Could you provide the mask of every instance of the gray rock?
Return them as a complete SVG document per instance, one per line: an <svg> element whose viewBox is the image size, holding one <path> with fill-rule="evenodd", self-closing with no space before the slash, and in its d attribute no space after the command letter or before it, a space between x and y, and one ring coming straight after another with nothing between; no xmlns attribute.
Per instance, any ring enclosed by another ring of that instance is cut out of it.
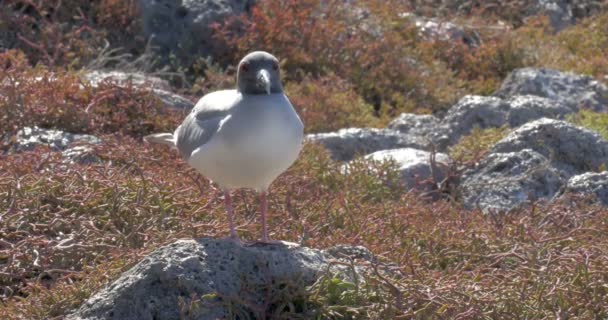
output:
<svg viewBox="0 0 608 320"><path fill-rule="evenodd" d="M31 150L40 145L51 147L53 150L62 151L66 149L73 143L97 144L101 143L100 139L94 136L85 134L76 134L65 132L60 130L44 129L35 126L33 127L25 127L18 131L16 135L16 140L12 147L18 151L24 151Z"/></svg>
<svg viewBox="0 0 608 320"><path fill-rule="evenodd" d="M570 177L596 169L608 162L608 142L596 133L573 125L563 121L543 118L524 125L513 131L490 149L489 153L475 168L468 171L463 175L460 191L464 203L467 208L479 207L485 212L504 212L518 207L530 201L541 199L551 200L563 188Z"/></svg>
<svg viewBox="0 0 608 320"><path fill-rule="evenodd" d="M197 57L206 57L211 55L219 44L213 38L213 31L211 27L212 23L223 23L231 17L239 15L249 11L254 2L254 0L139 0L139 9L143 24L143 28L146 38L151 39L151 44L159 49L162 54L166 56L171 53L177 53L180 58Z"/></svg>
<svg viewBox="0 0 608 320"><path fill-rule="evenodd" d="M432 115L422 115L407 113L403 113L389 123L388 128L398 131L404 134L410 134L420 136L427 136L431 133L441 130L439 128L440 120L436 117Z"/></svg>
<svg viewBox="0 0 608 320"><path fill-rule="evenodd" d="M575 24L579 20L601 11L603 6L605 9L606 3L602 4L602 1L576 0L536 0L536 4L532 6L528 14L530 15L543 14L548 16L551 26L557 31L561 31L567 27Z"/></svg>
<svg viewBox="0 0 608 320"><path fill-rule="evenodd" d="M407 189L413 189L423 191L430 191L434 189L433 182L439 182L446 178L446 174L451 162L448 155L441 153L435 153L435 167L431 165L431 152L410 148L400 148L402 149L385 150L375 152L366 156L364 158L381 162L388 161L393 161L398 169Z"/></svg>
<svg viewBox="0 0 608 320"><path fill-rule="evenodd" d="M483 129L487 128L500 127L506 124L510 107L508 103L500 98L494 97L476 96L468 95L459 100L457 104L453 106L447 111L446 115L442 121L442 125L448 129L449 135L449 146L457 143L461 137L467 135L475 127Z"/></svg>
<svg viewBox="0 0 608 320"><path fill-rule="evenodd" d="M198 240L181 240L157 250L145 258L115 281L86 301L69 319L87 319L91 320L112 319L130 320L143 319L161 319L165 320L180 319L180 300L187 305L193 303L198 307L189 311L188 319L262 319L271 307L281 304L286 299L305 298L304 289L312 284L330 268L330 272L338 272L347 280L354 276L346 267L337 265L329 266L331 260L345 261L339 255L351 252L343 247L325 251L311 249L287 243L274 245L250 246L239 245L229 240L202 239ZM370 258L370 251L352 248L359 258Z"/></svg>
<svg viewBox="0 0 608 320"><path fill-rule="evenodd" d="M564 121L543 118L524 125L513 131L491 148L490 153L504 153L520 151L524 149L531 149L541 154L552 162L553 166L572 175L594 170L608 161L608 142L595 132L579 127Z"/></svg>
<svg viewBox="0 0 608 320"><path fill-rule="evenodd" d="M542 97L531 95L519 95L508 98L507 102L510 106L510 109L507 115L507 121L510 127L515 128L534 120L542 118L563 119L568 114L574 112L560 101L558 100L551 100Z"/></svg>
<svg viewBox="0 0 608 320"><path fill-rule="evenodd" d="M94 70L88 70L83 76L93 87L97 87L104 81L108 80L118 85L123 86L130 84L139 87L144 87L152 89L169 89L170 85L167 81L157 77L135 72L110 71Z"/></svg>
<svg viewBox="0 0 608 320"><path fill-rule="evenodd" d="M522 68L513 71L503 82L501 86L493 95L503 98L507 98L519 95L534 95L561 102L575 112L582 108L586 108L597 111L608 111L608 87L590 77L550 69Z"/></svg>
<svg viewBox="0 0 608 320"><path fill-rule="evenodd" d="M541 154L530 149L524 149L515 152L505 153L492 153L482 160L477 168L464 174L460 188L460 194L466 208L471 209L479 208L485 213L503 213L519 207L531 201L542 199L552 199L563 185L565 181L558 170L552 167L550 161Z"/></svg>
<svg viewBox="0 0 608 320"><path fill-rule="evenodd" d="M605 205L608 205L608 171L604 171L599 173L594 172L590 172L574 176L567 181L566 192L570 192L595 195L600 202Z"/></svg>
<svg viewBox="0 0 608 320"><path fill-rule="evenodd" d="M97 155L94 150L94 149L89 146L81 145L83 146L76 146L66 149L61 153L66 163L71 164L75 164L75 163L83 165L88 165L101 162L101 159Z"/></svg>
<svg viewBox="0 0 608 320"><path fill-rule="evenodd" d="M322 144L327 148L335 160L346 161L353 159L355 156L368 154L377 151L409 147L424 150L430 150L430 141L419 136L403 134L397 131L389 129L353 128L346 128L336 132L326 133L310 134L306 137L308 141Z"/></svg>
<svg viewBox="0 0 608 320"><path fill-rule="evenodd" d="M57 151L62 151L65 161L72 163L88 164L99 161L99 160L89 145L101 144L101 140L95 136L84 134L75 134L66 132L59 130L47 129L43 129L36 127L25 127L17 132L15 141L11 147L14 151L19 152L31 150L38 146L47 146Z"/></svg>
<svg viewBox="0 0 608 320"><path fill-rule="evenodd" d="M84 74L84 78L94 87L97 87L102 81L109 81L121 86L127 86L130 84L137 87L151 90L166 106L181 109L189 110L193 108L194 104L193 102L177 94L170 92L171 87L167 81L160 78L140 73L135 73L116 71L107 71L93 70Z"/></svg>
<svg viewBox="0 0 608 320"><path fill-rule="evenodd" d="M474 31L466 30L464 27L448 21L442 21L437 18L429 18L416 15L412 13L404 13L399 16L408 19L417 27L419 36L426 41L447 41L466 44L470 47L477 47L482 43L478 33Z"/></svg>

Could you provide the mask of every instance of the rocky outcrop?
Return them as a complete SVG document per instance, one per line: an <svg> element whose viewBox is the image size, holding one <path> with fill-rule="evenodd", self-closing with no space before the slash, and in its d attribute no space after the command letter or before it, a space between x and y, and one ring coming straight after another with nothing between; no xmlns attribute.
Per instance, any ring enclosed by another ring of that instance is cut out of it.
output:
<svg viewBox="0 0 608 320"><path fill-rule="evenodd" d="M210 56L214 50L219 50L217 41L214 42L212 24L225 22L231 17L249 12L254 0L211 0L189 1L163 0L139 0L139 9L146 38L151 40L151 46L157 47L164 56L174 53L181 59ZM189 64L185 60L185 65Z"/></svg>
<svg viewBox="0 0 608 320"><path fill-rule="evenodd" d="M396 166L407 189L423 191L431 191L436 188L436 184L444 180L451 162L448 155L441 153L431 154L431 152L409 148L400 148L402 149L385 150L375 152L366 156L364 159L383 162L388 161L393 162Z"/></svg>
<svg viewBox="0 0 608 320"><path fill-rule="evenodd" d="M608 162L608 142L598 134L563 121L543 118L526 124L515 130L496 144L475 168L468 171L463 176L460 192L465 206L471 209L479 207L485 212L504 212L518 207L530 201L541 199L552 199L566 183L570 177L597 169Z"/></svg>
<svg viewBox="0 0 608 320"><path fill-rule="evenodd" d="M490 153L502 153L515 152L525 149L531 149L541 154L552 162L552 166L570 175L577 174L598 169L603 164L608 162L608 141L604 140L600 135L587 129L581 128L564 121L543 118L522 126L508 135L491 148Z"/></svg>
<svg viewBox="0 0 608 320"><path fill-rule="evenodd" d="M532 6L528 12L529 15L533 15L542 14L548 16L550 24L556 31L560 31L569 26L574 25L577 21L599 12L604 8L606 8L606 3L602 1L590 0L536 0L536 3Z"/></svg>
<svg viewBox="0 0 608 320"><path fill-rule="evenodd" d="M594 195L603 205L608 205L608 171L601 172L590 172L574 176L569 179L565 191L568 193L576 193L588 195Z"/></svg>
<svg viewBox="0 0 608 320"><path fill-rule="evenodd" d="M412 13L404 13L399 16L407 19L415 25L418 30L419 36L427 41L447 41L455 43L462 43L470 47L478 47L481 43L480 35L476 32L471 30L466 30L464 27L449 21L443 21L438 18L428 18L416 15Z"/></svg>
<svg viewBox="0 0 608 320"><path fill-rule="evenodd" d="M97 144L102 143L100 139L94 136L85 134L76 134L65 132L60 130L44 129L37 127L23 127L16 135L15 140L11 147L14 151L19 152L31 150L38 146L46 146L56 151L61 151L64 158L67 162L83 164L88 164L98 162L99 158L95 155L91 146Z"/></svg>
<svg viewBox="0 0 608 320"><path fill-rule="evenodd" d="M376 151L403 148L414 148L424 150L430 149L430 141L419 136L403 134L397 131L389 129L349 128L347 129L342 129L336 132L326 133L311 134L307 136L307 140L311 142L319 143L325 146L335 160L346 161L353 159L356 155L365 155Z"/></svg>
<svg viewBox="0 0 608 320"><path fill-rule="evenodd" d="M503 82L501 86L494 94L496 97L507 98L519 95L533 95L546 98L553 101L557 101L572 109L574 113L582 108L590 109L596 111L608 111L608 87L590 77L566 72L562 72L555 70L539 68L521 68L513 71Z"/></svg>
<svg viewBox="0 0 608 320"><path fill-rule="evenodd" d="M480 209L485 213L502 213L519 207L527 203L541 199L551 199L560 189L565 181L558 170L552 167L547 158L531 149L524 149L519 151L506 153L492 153L485 157L479 164L477 168L466 173L460 187L460 195L466 208L471 209Z"/></svg>
<svg viewBox="0 0 608 320"><path fill-rule="evenodd" d="M199 240L181 240L157 250L145 258L115 281L93 296L68 318L72 320L86 320L119 319L124 320L155 319L172 320L183 319L186 311L189 319L263 319L268 311L278 312L289 303L306 298L305 288L311 285L322 275L329 271L346 280L351 279L355 276L349 268L336 264L330 265L330 261L343 261L349 257L357 259L374 259L370 252L360 247L337 247L324 251L311 249L288 243L278 244L245 246L229 240L203 239ZM195 306L186 310L184 306Z"/></svg>
<svg viewBox="0 0 608 320"><path fill-rule="evenodd" d="M151 90L166 106L181 109L189 110L194 107L194 103L191 101L181 96L171 92L171 87L167 81L160 78L140 73L136 73L117 71L111 71L91 70L84 74L84 77L94 88L104 81L108 81L120 86L126 86L130 85Z"/></svg>

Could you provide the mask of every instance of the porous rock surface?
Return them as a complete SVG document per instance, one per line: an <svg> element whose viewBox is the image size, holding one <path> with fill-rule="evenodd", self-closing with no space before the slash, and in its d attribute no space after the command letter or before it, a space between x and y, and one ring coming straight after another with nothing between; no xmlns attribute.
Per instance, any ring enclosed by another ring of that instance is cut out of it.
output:
<svg viewBox="0 0 608 320"><path fill-rule="evenodd" d="M163 55L179 52L181 57L207 57L215 50L221 50L213 46L218 46L218 42L213 40L213 33L212 24L225 22L231 17L249 12L255 0L143 0L139 0L139 11L143 24L143 28L146 38L150 39L152 45L158 48Z"/></svg>
<svg viewBox="0 0 608 320"><path fill-rule="evenodd" d="M437 153L434 156L434 163L431 163L431 152L410 148L401 148L399 149L385 150L374 152L364 157L367 159L377 161L393 161L397 167L403 181L408 189L412 189L424 191L429 191L433 189L433 182L441 182L445 177L451 161L447 154Z"/></svg>
<svg viewBox="0 0 608 320"><path fill-rule="evenodd" d="M182 109L189 110L194 107L194 103L191 101L179 95L172 92L169 84L166 80L146 74L134 72L111 71L91 70L84 74L84 78L94 87L98 87L103 81L108 81L120 86L125 86L132 85L136 87L143 88L150 90L167 106Z"/></svg>
<svg viewBox="0 0 608 320"><path fill-rule="evenodd" d="M352 159L358 155L365 155L376 151L410 147L427 151L430 147L430 140L416 135L403 134L395 130L387 129L359 128L347 128L335 132L311 134L307 135L307 140L311 142L320 143L328 149L333 159L341 161L347 161Z"/></svg>
<svg viewBox="0 0 608 320"><path fill-rule="evenodd" d="M481 44L481 40L477 32L466 29L462 26L449 21L444 21L438 18L429 18L416 15L412 13L402 13L400 16L409 20L415 25L421 38L427 41L447 41L466 44L470 47L477 47Z"/></svg>
<svg viewBox="0 0 608 320"><path fill-rule="evenodd" d="M608 111L608 87L594 79L590 77L567 72L563 72L555 70L542 68L522 68L515 70L508 75L494 95L503 98L508 98L517 95L533 95L543 97L554 101L558 101L564 104L575 112L583 108L590 109L596 111Z"/></svg>
<svg viewBox="0 0 608 320"><path fill-rule="evenodd" d="M101 144L101 140L94 136L86 134L75 134L53 129L43 129L35 126L33 127L25 127L18 131L15 137L15 141L11 144L11 149L17 152L28 151L33 149L37 146L46 146L51 148L56 151L62 151L65 161L70 162L84 164L94 163L99 161L98 157L94 154L91 145Z"/></svg>
<svg viewBox="0 0 608 320"><path fill-rule="evenodd" d="M566 192L578 193L582 194L591 195L589 194L595 195L598 200L605 205L608 205L608 171L601 172L590 172L574 176L567 181Z"/></svg>
<svg viewBox="0 0 608 320"><path fill-rule="evenodd" d="M491 153L480 162L477 168L465 174L460 189L462 199L466 208L471 209L479 208L485 213L502 213L518 207L528 202L543 199L550 199L559 191L565 181L560 172L551 166L547 158L531 149L524 149L516 152L500 153Z"/></svg>
<svg viewBox="0 0 608 320"><path fill-rule="evenodd" d="M479 207L485 212L506 212L530 201L541 199L551 200L562 189L570 177L597 169L608 161L608 142L598 134L563 121L544 118L523 125L509 134L490 149L489 153L475 168L465 172L459 189L465 206L471 209Z"/></svg>
<svg viewBox="0 0 608 320"><path fill-rule="evenodd" d="M608 161L608 142L597 133L587 129L579 127L565 121L543 118L526 124L515 130L492 147L489 153L501 153L514 152L526 149L532 149L550 160L553 166L571 175L595 170Z"/></svg>
<svg viewBox="0 0 608 320"><path fill-rule="evenodd" d="M229 319L234 305L238 305L240 312L244 312L252 319L258 318L257 310L263 310L274 302L278 303L288 288L294 286L301 289L314 283L320 275L326 273L330 260L339 260L342 254L356 258L373 257L366 249L358 247L337 247L324 251L307 248L288 243L256 246L244 246L229 240L202 239L198 240L181 240L157 250L145 258L115 281L93 296L68 318L72 320L91 320L112 319L131 320L150 319L175 320L180 319L180 302L188 304L194 299L203 297L199 310L189 315L189 319L205 320L210 319ZM338 266L334 266L348 279L349 272Z"/></svg>

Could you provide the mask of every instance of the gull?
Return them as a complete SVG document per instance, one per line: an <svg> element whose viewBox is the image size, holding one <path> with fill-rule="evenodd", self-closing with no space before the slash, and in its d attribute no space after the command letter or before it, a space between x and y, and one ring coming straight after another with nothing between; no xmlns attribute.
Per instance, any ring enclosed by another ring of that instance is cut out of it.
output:
<svg viewBox="0 0 608 320"><path fill-rule="evenodd" d="M294 163L302 149L303 135L303 124L283 90L280 75L279 63L276 57L264 51L255 51L246 55L240 62L237 70L236 89L215 91L203 96L178 128L172 133L151 134L143 138L146 142L171 145L176 148L186 162L204 176L219 185L224 192L224 200L230 228L230 238L240 243L233 220L234 214L230 191L244 188L256 190L259 194L262 229L262 243L271 243L268 233L266 220L267 206L267 193L271 183Z"/></svg>

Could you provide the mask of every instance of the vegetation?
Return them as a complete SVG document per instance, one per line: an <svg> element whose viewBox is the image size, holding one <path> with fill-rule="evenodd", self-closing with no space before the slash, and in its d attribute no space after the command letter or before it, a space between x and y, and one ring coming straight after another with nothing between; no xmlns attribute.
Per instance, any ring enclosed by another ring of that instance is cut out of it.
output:
<svg viewBox="0 0 608 320"><path fill-rule="evenodd" d="M143 145L141 138L144 134L174 130L185 114L167 109L148 89L103 82L95 88L82 78L86 66L109 67L128 64L152 72L180 72L186 78L175 91L193 96L233 85L234 65L244 52L266 47L280 58L287 91L311 133L351 126L383 126L399 112L440 113L465 94L490 94L512 69L525 66L541 66L587 74L603 82L608 71L608 13L599 13L557 34L551 31L546 18L523 19L524 7L499 10L489 4L447 16L479 32L482 44L475 48L455 41L427 40L420 36L411 22L396 13L409 11L407 2L360 0L369 14L361 18L337 1L301 0L259 1L249 16L234 18L248 34L227 32L226 26L216 25L217 37L231 49L215 60L162 66L153 59L136 60L147 54L137 21L136 1L9 0L0 7L0 44L13 49L0 51L0 290L0 319L51 319L63 316L150 251L180 238L226 236L228 226L221 202L221 192L182 161L176 153L163 146ZM485 216L479 211L465 211L457 202L442 200L430 204L416 193L406 193L394 169L385 165L379 170L369 170L370 163L357 161L344 176L341 164L333 161L321 147L307 144L298 162L273 184L270 197L269 224L274 237L321 249L340 244L362 245L395 267L391 276L369 269L360 283L349 283L329 273L295 300L307 302L317 318L350 319L545 319L549 318L596 319L608 318L608 210L573 196L550 204L540 203L507 216ZM100 136L104 142L93 150L102 163L65 166L59 152L40 147L20 154L8 151L19 128L32 125ZM449 152L462 163L471 163L508 131L501 129L474 130ZM242 190L233 197L239 234L247 240L259 235L254 194ZM607 135L605 115L583 110L569 120ZM415 7L423 13L435 12L434 1L423 1L426 5ZM497 18L508 25L495 29Z"/></svg>

